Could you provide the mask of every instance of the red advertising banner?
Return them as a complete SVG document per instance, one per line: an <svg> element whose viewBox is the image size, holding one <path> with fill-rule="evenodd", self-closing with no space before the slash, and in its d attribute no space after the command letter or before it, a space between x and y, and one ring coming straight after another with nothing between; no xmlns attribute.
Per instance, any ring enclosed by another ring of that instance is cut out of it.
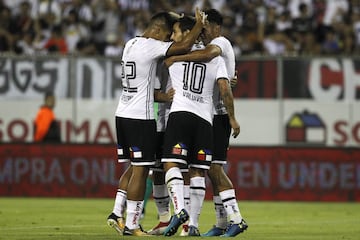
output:
<svg viewBox="0 0 360 240"><path fill-rule="evenodd" d="M226 168L235 188L239 200L275 200L298 201L360 201L360 149L351 148L306 148L264 147L239 147L230 149L228 156L229 160ZM55 145L20 144L0 144L0 196L33 196L56 197L114 197L119 177L126 167L116 162L116 146L112 145L67 144ZM211 187L208 182L206 199L212 199Z"/></svg>
<svg viewBox="0 0 360 240"><path fill-rule="evenodd" d="M233 182L238 198L239 199L264 200L314 201L360 201L360 149L338 148L286 148L282 147L264 148L259 148L234 148L229 151L228 157L230 160L228 166L228 173Z"/></svg>
<svg viewBox="0 0 360 240"><path fill-rule="evenodd" d="M117 164L116 146L112 145L89 145L63 144L59 145L15 144L4 144L0 146L0 196L35 196L58 197L114 197L117 189L118 180L125 166L122 164Z"/></svg>

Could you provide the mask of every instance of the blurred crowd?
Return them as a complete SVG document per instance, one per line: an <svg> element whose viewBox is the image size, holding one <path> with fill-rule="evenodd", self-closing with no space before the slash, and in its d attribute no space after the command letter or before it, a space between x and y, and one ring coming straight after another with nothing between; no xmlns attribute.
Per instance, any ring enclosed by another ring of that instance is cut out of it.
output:
<svg viewBox="0 0 360 240"><path fill-rule="evenodd" d="M153 14L160 11L170 11L193 15L196 7L201 9L214 8L219 10L224 16L223 34L232 42L237 57L244 55L282 55L287 56L310 55L332 55L336 54L353 55L360 53L360 0L197 0L193 1L181 0L0 0L0 53L25 54L47 54L51 53L66 54L121 56L124 43L135 35L141 35L144 28Z"/></svg>

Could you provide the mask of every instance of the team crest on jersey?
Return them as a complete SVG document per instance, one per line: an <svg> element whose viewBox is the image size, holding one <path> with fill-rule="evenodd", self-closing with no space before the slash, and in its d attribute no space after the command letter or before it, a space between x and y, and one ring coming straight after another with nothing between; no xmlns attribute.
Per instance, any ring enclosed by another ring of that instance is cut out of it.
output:
<svg viewBox="0 0 360 240"><path fill-rule="evenodd" d="M212 159L212 154L210 150L206 150L205 148L205 150L201 149L202 150L199 150L197 155L197 159L201 161L211 161Z"/></svg>
<svg viewBox="0 0 360 240"><path fill-rule="evenodd" d="M129 148L130 152L130 157L133 158L142 158L142 151L137 147L131 147Z"/></svg>
<svg viewBox="0 0 360 240"><path fill-rule="evenodd" d="M178 155L187 156L187 150L185 145L181 143L179 143L175 145L172 150L172 154Z"/></svg>

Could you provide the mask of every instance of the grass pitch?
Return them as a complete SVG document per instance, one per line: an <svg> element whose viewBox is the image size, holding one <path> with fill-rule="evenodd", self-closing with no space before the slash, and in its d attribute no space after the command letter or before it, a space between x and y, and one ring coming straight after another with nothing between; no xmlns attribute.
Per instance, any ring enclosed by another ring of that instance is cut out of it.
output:
<svg viewBox="0 0 360 240"><path fill-rule="evenodd" d="M106 225L106 219L113 207L113 199L33 198L0 198L0 240L43 239L66 240L72 239L101 240L123 239L127 238L136 239L136 237L130 237L118 236L115 231ZM243 216L249 224L248 230L235 238L247 240L280 240L284 239L299 240L360 240L360 204L356 203L279 202L240 201L239 205ZM215 223L215 217L212 202L207 201L204 205L200 219L200 231L205 232ZM143 226L147 230L157 224L157 220L154 202L149 200L146 215L142 222ZM184 237L173 236L172 239L184 239Z"/></svg>

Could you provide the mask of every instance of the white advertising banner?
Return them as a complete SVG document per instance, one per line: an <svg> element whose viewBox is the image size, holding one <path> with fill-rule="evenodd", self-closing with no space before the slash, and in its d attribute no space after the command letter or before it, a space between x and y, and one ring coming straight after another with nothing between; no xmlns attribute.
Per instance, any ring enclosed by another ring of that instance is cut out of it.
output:
<svg viewBox="0 0 360 240"><path fill-rule="evenodd" d="M309 100L240 100L235 100L236 114L241 126L241 134L235 139L231 138L230 142L231 146L272 146L287 145L292 146L296 145L303 146L345 146L360 147L360 102L348 103L344 102L320 103ZM111 100L107 101L101 100L58 100L55 109L55 113L60 122L63 142L72 143L112 143L116 142L114 115L117 101ZM42 100L14 101L0 101L0 142L32 142L33 127L32 123L40 105L42 104Z"/></svg>
<svg viewBox="0 0 360 240"><path fill-rule="evenodd" d="M47 90L51 90L56 93L56 96L61 99L76 97L76 98L93 99L114 99L118 97L121 90L121 74L120 59L90 58L77 58L55 57L48 56L44 57L39 56L32 58L21 57L5 58L0 58L0 100L12 100L17 99L32 100L41 98Z"/></svg>

